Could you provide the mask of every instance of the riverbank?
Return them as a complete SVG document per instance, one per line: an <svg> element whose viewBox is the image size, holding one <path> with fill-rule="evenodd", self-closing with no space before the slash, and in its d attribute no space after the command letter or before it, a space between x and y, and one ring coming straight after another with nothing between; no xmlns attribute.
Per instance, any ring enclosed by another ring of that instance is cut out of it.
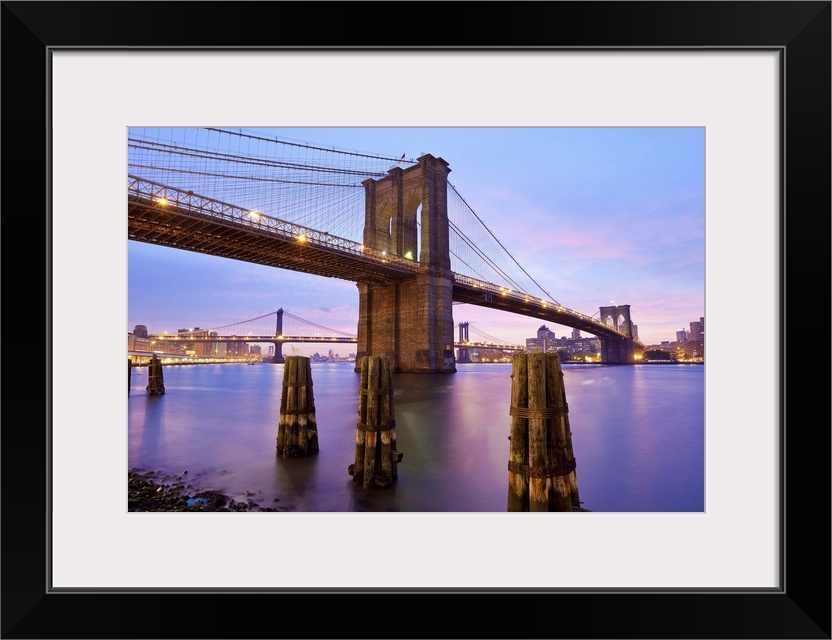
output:
<svg viewBox="0 0 832 640"><path fill-rule="evenodd" d="M264 506L251 499L244 501L237 501L222 493L212 490L199 489L188 482L186 470L182 475L161 475L155 470L132 469L128 473L128 511L133 512L268 512L285 510L275 506Z"/></svg>

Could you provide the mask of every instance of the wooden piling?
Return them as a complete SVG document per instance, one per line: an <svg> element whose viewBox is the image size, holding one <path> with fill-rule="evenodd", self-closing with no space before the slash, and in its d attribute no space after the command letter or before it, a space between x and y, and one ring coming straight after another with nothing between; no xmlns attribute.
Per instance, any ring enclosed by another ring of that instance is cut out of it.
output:
<svg viewBox="0 0 832 640"><path fill-rule="evenodd" d="M153 355L148 365L148 382L146 389L149 395L162 395L165 393L165 389L163 375L163 370L161 361L157 355Z"/></svg>
<svg viewBox="0 0 832 640"><path fill-rule="evenodd" d="M528 407L528 360L526 354L515 354L513 358L512 371L512 389L510 413L510 431L508 511L529 511L529 503L528 482L522 471L523 465L527 464L528 456L528 435L527 420L515 412L515 407Z"/></svg>
<svg viewBox="0 0 832 640"><path fill-rule="evenodd" d="M364 455L365 449L366 431L360 427L367 423L367 394L362 391L368 387L369 366L365 362L366 358L362 358L360 365L360 380L358 406L358 419L355 440L355 449L354 464L348 467L349 474L353 476L353 483L363 483Z"/></svg>
<svg viewBox="0 0 832 640"><path fill-rule="evenodd" d="M556 476L552 478L553 485L551 494L557 503L556 511L570 511L569 504L573 511L581 510L578 489L571 430L569 419L563 371L559 360L552 359L547 364L547 407L560 407L561 411L554 418L549 421L550 458L556 467L571 469L566 475Z"/></svg>
<svg viewBox="0 0 832 640"><path fill-rule="evenodd" d="M377 459L380 459L380 455L376 448L380 415L378 410L379 398L376 392L379 388L379 381L378 377L380 366L380 358L371 358L368 363L368 386L366 390L367 396L367 419L366 424L364 466L363 477L363 486L367 489L374 481Z"/></svg>
<svg viewBox="0 0 832 640"><path fill-rule="evenodd" d="M546 353L529 353L528 358L528 439L529 443L528 464L531 469L542 469L548 466L547 435L545 414L546 402ZM549 511L547 480L550 485L550 480L543 475L531 474L528 476L529 490L529 511Z"/></svg>
<svg viewBox="0 0 832 640"><path fill-rule="evenodd" d="M394 415L392 372L390 358L386 356L364 356L361 361L357 427L354 464L349 466L348 471L356 484L361 484L364 488L390 486L397 478L397 464L402 460L402 454L396 450L395 420Z"/></svg>
<svg viewBox="0 0 832 640"><path fill-rule="evenodd" d="M306 409L304 415L307 445L306 443L307 453L315 453L319 452L318 432L315 403L314 398L314 389L311 370L311 360L307 357L304 362L307 374L306 373L307 385L303 388L304 394L304 405Z"/></svg>
<svg viewBox="0 0 832 640"><path fill-rule="evenodd" d="M565 389L559 356L555 354L533 353L513 356L510 437L508 511L581 511L577 491L576 467L572 446Z"/></svg>
<svg viewBox="0 0 832 640"><path fill-rule="evenodd" d="M395 429L393 425L393 428L379 431L380 445L380 480L385 486L397 478L397 461L395 457ZM394 412L392 392L392 375L389 358L380 360L381 367L379 373L380 385L385 391L379 395L379 411L381 416L394 416ZM375 483L380 484L379 477Z"/></svg>
<svg viewBox="0 0 832 640"><path fill-rule="evenodd" d="M292 458L303 457L319 451L318 437L311 370L310 358L301 356L286 356L284 364L284 368L276 449L279 456Z"/></svg>

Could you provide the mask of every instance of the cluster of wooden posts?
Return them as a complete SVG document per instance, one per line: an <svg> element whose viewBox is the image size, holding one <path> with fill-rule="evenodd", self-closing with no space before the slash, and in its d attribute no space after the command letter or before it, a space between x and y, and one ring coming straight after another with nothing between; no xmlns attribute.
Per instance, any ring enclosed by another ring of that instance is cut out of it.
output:
<svg viewBox="0 0 832 640"><path fill-rule="evenodd" d="M510 415L510 446L508 466L508 511L586 511L580 505L566 394L560 360L557 354L526 353L513 355ZM391 362L387 356L364 356L361 362L354 463L347 468L355 483L365 487L388 487L398 478L397 467L404 455L397 450ZM277 455L286 458L303 457L319 452L318 433L310 359L302 356L287 356L285 360L277 439ZM148 394L156 395L165 393L161 361L155 355L148 365ZM128 361L128 389L130 382L130 365Z"/></svg>
<svg viewBox="0 0 832 640"><path fill-rule="evenodd" d="M154 355L148 364L148 383L146 387L148 394L153 395L163 395L165 392L162 363L158 356Z"/></svg>
<svg viewBox="0 0 832 640"><path fill-rule="evenodd" d="M277 453L283 457L303 457L319 451L316 415L310 361L309 357L287 356L285 360L277 439Z"/></svg>
<svg viewBox="0 0 832 640"><path fill-rule="evenodd" d="M552 353L531 353L513 355L510 433L508 511L581 511L576 474L576 463L573 450L566 395L559 355Z"/></svg>
<svg viewBox="0 0 832 640"><path fill-rule="evenodd" d="M162 363L158 356L153 355L147 366L148 370L148 382L146 389L149 395L163 395L165 391ZM128 357L128 394L132 385L132 373L133 365L132 360Z"/></svg>
<svg viewBox="0 0 832 640"><path fill-rule="evenodd" d="M404 455L396 449L396 440L393 398L392 372L389 357L366 356L361 361L360 387L358 403L358 422L356 428L355 461L348 468L348 472L353 478L353 482L366 487L386 487L397 479L397 465ZM285 359L283 387L278 425L277 454L282 457L303 457L319 451L310 361L309 357L288 355Z"/></svg>
<svg viewBox="0 0 832 640"><path fill-rule="evenodd" d="M362 359L360 373L360 384L356 433L355 460L348 468L348 472L353 478L353 482L367 488L372 486L387 487L397 479L397 464L401 461L403 456L397 449L391 363L389 357L377 357L367 356Z"/></svg>

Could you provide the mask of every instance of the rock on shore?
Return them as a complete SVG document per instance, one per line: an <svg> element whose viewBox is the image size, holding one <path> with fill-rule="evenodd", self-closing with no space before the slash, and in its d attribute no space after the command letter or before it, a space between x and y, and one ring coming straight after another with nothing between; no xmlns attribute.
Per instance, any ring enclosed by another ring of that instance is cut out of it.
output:
<svg viewBox="0 0 832 640"><path fill-rule="evenodd" d="M185 512L233 512L276 511L280 510L272 507L264 507L251 500L237 501L222 493L211 490L196 490L185 480L184 475L161 475L155 470L131 469L128 473L128 512L164 512L168 511Z"/></svg>

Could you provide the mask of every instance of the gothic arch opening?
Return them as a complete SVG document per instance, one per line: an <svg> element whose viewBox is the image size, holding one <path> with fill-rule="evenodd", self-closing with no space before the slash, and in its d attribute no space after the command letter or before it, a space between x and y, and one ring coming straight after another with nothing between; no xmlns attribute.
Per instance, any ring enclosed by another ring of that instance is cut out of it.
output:
<svg viewBox="0 0 832 640"><path fill-rule="evenodd" d="M421 261L421 249L422 245L421 230L421 225L422 203L420 202L417 207L414 216L415 238L416 243L413 256L414 260Z"/></svg>
<svg viewBox="0 0 832 640"><path fill-rule="evenodd" d="M402 218L402 223L403 227L400 236L401 240L402 256L415 261L421 261L420 250L421 243L420 232L420 218L422 209L422 205L420 192L416 189L412 189L403 195Z"/></svg>
<svg viewBox="0 0 832 640"><path fill-rule="evenodd" d="M393 211L390 201L384 201L378 209L375 218L376 239L374 248L381 251L391 252L392 247L393 227Z"/></svg>

